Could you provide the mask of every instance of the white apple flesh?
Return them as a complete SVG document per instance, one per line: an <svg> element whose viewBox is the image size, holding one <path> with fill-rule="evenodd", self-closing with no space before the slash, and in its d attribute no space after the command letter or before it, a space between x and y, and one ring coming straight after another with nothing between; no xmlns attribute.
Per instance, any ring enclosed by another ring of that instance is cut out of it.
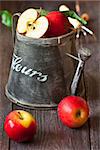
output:
<svg viewBox="0 0 100 150"><path fill-rule="evenodd" d="M38 13L35 9L31 8L29 9L28 9L22 13L18 20L17 29L18 32L21 33L25 33L27 30L28 25L31 23L35 22L36 18L37 20L38 14Z"/></svg>
<svg viewBox="0 0 100 150"><path fill-rule="evenodd" d="M42 16L38 18L35 22L31 24L27 31L25 35L28 37L35 38L39 38L43 36L46 32L48 29L48 24L49 26L48 19L44 16Z"/></svg>
<svg viewBox="0 0 100 150"><path fill-rule="evenodd" d="M59 10L60 11L69 11L69 8L65 5L60 5Z"/></svg>

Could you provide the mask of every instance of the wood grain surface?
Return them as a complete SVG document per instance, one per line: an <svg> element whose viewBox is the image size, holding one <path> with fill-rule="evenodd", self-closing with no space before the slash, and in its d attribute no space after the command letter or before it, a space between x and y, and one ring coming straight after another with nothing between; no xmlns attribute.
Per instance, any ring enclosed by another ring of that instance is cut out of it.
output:
<svg viewBox="0 0 100 150"><path fill-rule="evenodd" d="M90 117L87 123L82 127L78 129L70 129L62 124L58 118L56 110L44 110L46 111L40 110L31 110L23 108L11 103L7 98L5 95L5 86L7 82L8 78L11 61L13 51L12 38L11 31L7 29L4 25L2 25L0 20L0 150L56 150L99 150L100 148L100 92L100 38L100 29L99 25L100 21L100 2L98 1L82 1L81 3L80 1L81 8L81 12L87 11L90 15L91 21L90 19L89 27L94 31L95 31L97 37L97 41L95 42L89 35L89 41L87 47L91 48L92 52L92 55L88 61L86 62L84 76L83 75L84 81L84 96L86 99L90 107ZM37 132L32 142L28 143L17 143L9 139L5 133L3 127L4 122L6 115L11 111L16 109L23 109L28 111L32 113L35 117L38 125ZM57 6L63 2L49 2L45 1L39 2L33 1L27 2L29 1L3 1L1 2L0 3L0 10L7 9L13 13L15 12L19 12L24 10L27 8L34 6L42 6L50 10L52 10ZM68 2L64 1L65 4L66 2L73 10L76 2Z"/></svg>

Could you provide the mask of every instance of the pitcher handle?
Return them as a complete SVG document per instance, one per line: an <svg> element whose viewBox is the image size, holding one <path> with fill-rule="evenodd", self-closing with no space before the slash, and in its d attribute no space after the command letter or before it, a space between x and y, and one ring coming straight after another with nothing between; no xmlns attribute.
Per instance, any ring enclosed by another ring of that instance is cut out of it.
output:
<svg viewBox="0 0 100 150"><path fill-rule="evenodd" d="M13 45L14 47L16 35L16 29L18 18L20 17L21 13L14 13L12 17L12 33ZM15 17L18 17L16 21L15 18Z"/></svg>

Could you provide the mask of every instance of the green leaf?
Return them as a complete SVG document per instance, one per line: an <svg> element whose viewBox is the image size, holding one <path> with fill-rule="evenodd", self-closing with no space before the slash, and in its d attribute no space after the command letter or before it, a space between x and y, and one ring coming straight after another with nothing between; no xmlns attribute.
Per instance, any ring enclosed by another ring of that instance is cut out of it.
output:
<svg viewBox="0 0 100 150"><path fill-rule="evenodd" d="M70 17L76 19L83 24L86 25L87 23L84 19L77 15L73 10L68 10L70 11L61 11L61 14L62 12L65 16Z"/></svg>
<svg viewBox="0 0 100 150"><path fill-rule="evenodd" d="M2 10L4 11L0 11L0 15L2 20L2 24L4 24L6 26L10 28L12 27L12 16L10 12L6 10Z"/></svg>
<svg viewBox="0 0 100 150"><path fill-rule="evenodd" d="M40 8L41 9L36 9L40 15L41 16L46 16L47 15L49 11L48 11L44 9Z"/></svg>

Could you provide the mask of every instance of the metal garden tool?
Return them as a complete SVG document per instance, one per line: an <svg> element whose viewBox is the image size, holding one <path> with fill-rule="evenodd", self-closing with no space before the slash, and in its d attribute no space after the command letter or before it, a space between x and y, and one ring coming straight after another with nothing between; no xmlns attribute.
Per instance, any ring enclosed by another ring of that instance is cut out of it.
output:
<svg viewBox="0 0 100 150"><path fill-rule="evenodd" d="M83 47L84 48L79 49L78 53L78 57L76 57L70 54L66 53L67 55L76 60L79 61L79 62L76 69L73 79L71 85L71 94L74 95L76 94L76 92L80 78L81 78L82 72L84 68L85 62L91 55L91 50L87 48Z"/></svg>

